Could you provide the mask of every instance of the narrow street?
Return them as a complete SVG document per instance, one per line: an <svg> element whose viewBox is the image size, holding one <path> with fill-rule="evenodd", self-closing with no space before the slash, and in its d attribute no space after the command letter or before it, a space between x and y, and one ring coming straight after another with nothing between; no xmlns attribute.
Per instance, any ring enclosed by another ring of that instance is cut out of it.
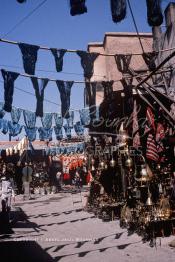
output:
<svg viewBox="0 0 175 262"><path fill-rule="evenodd" d="M103 222L92 214L83 211L82 207L85 205L88 192L85 189L82 193L82 201L79 193L73 194L67 191L52 195L41 196L32 200L25 201L19 196L15 204L14 210L11 214L14 216L13 229L14 233L10 234L0 235L0 253L3 258L2 262L14 260L19 262L22 261L60 261L64 262L83 261L89 262L101 261L108 262L116 261L125 262L130 261L137 262L144 261L144 262L163 261L174 262L175 250L170 248L167 244L175 237L157 239L157 245L153 248L150 247L148 242L143 243L140 237L136 234L128 235L127 229L120 228L118 221ZM78 203L73 203L73 201Z"/></svg>

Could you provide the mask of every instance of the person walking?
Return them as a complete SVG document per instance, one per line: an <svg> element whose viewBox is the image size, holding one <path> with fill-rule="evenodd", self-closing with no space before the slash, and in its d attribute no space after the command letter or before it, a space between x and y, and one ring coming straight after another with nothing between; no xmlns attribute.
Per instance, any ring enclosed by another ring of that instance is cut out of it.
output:
<svg viewBox="0 0 175 262"><path fill-rule="evenodd" d="M31 195L30 197L30 184L32 181L32 177L33 169L29 166L28 166L26 162L26 165L23 167L22 172L23 176L22 177L23 186L24 194L24 200L25 200L28 199L26 200L30 199Z"/></svg>

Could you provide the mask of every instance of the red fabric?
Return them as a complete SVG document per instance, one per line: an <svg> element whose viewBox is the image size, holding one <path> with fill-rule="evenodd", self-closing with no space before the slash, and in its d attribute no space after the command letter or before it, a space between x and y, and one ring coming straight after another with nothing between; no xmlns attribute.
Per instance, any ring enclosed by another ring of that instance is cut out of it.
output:
<svg viewBox="0 0 175 262"><path fill-rule="evenodd" d="M63 178L65 180L69 180L70 178L70 174L66 173L64 173Z"/></svg>
<svg viewBox="0 0 175 262"><path fill-rule="evenodd" d="M154 115L150 107L147 108L146 117L147 123L145 127L145 133L146 133L152 129L153 129L154 133L156 129Z"/></svg>
<svg viewBox="0 0 175 262"><path fill-rule="evenodd" d="M146 156L147 158L152 160L156 162L158 162L159 158L157 147L156 142L152 134L150 133L148 136L147 141L147 145Z"/></svg>
<svg viewBox="0 0 175 262"><path fill-rule="evenodd" d="M88 173L86 179L86 180L87 185L90 181L90 178L91 176L89 172Z"/></svg>

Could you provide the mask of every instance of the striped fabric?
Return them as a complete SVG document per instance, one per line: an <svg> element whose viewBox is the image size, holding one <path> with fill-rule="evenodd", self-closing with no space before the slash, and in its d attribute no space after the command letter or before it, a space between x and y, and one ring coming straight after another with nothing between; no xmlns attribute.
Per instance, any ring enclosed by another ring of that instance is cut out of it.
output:
<svg viewBox="0 0 175 262"><path fill-rule="evenodd" d="M159 158L157 147L155 140L152 134L151 133L148 135L147 142L147 147L146 156L147 158L156 162L158 162Z"/></svg>

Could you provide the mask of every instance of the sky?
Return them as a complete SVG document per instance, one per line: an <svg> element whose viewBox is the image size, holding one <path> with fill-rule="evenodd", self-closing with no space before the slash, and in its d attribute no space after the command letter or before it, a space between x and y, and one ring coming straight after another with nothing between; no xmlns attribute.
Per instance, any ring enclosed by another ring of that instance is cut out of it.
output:
<svg viewBox="0 0 175 262"><path fill-rule="evenodd" d="M103 41L105 32L135 32L134 25L130 13L129 8L127 8L127 17L121 22L116 24L112 20L109 0L86 0L88 12L84 14L76 16L70 16L69 0L48 0L35 12L22 23L21 23L13 30L11 30L19 21L33 10L38 4L43 2L43 0L28 0L24 3L20 4L15 0L0 0L0 38L42 46L69 49L87 50L87 46L89 42L99 42ZM64 80L84 80L83 75L83 71L80 64L80 58L74 53L67 53L64 57L64 64L62 73L56 72L54 59L50 51L40 50L39 49L35 75L38 76ZM25 93L15 88L14 92L13 105L20 108L35 111L36 103L36 99L34 95L34 90L30 79L20 76L15 82L15 87L19 88L32 94ZM0 42L0 69L4 69L21 73L24 73L21 54L18 46ZM148 27L146 13L146 0L130 0L131 4L138 28L139 32L151 32L151 27ZM45 99L54 102L51 103L44 101L44 112L60 112L60 96L55 82L49 82L45 90ZM71 108L77 110L83 108L83 98L84 84L74 84L72 88L71 97ZM3 101L4 94L2 77L0 74L0 101ZM170 1L163 0L162 5L163 10ZM0 140L6 140L7 136L0 134ZM10 114L7 112L4 118L10 119ZM40 118L35 126L41 126ZM23 119L21 118L20 123L23 124Z"/></svg>

